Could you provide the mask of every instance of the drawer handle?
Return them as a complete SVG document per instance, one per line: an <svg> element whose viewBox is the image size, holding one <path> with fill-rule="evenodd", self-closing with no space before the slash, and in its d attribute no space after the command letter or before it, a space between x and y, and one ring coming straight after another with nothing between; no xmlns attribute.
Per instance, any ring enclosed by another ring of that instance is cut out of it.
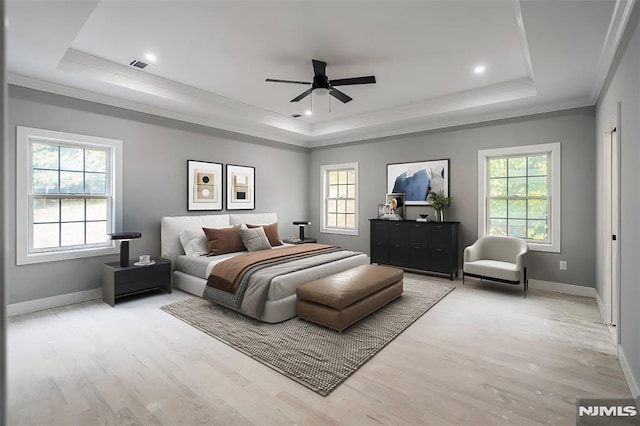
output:
<svg viewBox="0 0 640 426"><path fill-rule="evenodd" d="M442 229L442 227L443 226L439 225L435 227L438 229Z"/></svg>
<svg viewBox="0 0 640 426"><path fill-rule="evenodd" d="M443 251L441 250L443 249L439 248L437 249L436 250L436 251L441 252Z"/></svg>
<svg viewBox="0 0 640 426"><path fill-rule="evenodd" d="M421 249L421 247L419 246L415 246L414 249Z"/></svg>
<svg viewBox="0 0 640 426"><path fill-rule="evenodd" d="M401 246L397 244L393 246L397 248Z"/></svg>

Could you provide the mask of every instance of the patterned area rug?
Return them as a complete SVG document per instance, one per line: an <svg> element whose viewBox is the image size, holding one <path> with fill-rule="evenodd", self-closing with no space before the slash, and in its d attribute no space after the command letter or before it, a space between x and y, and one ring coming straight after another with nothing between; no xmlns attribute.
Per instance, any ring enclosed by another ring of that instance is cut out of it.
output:
<svg viewBox="0 0 640 426"><path fill-rule="evenodd" d="M455 288L422 281L404 275L404 292L402 296L340 333L316 324L295 318L276 324L263 323L202 299L194 298L164 306L160 308L193 326L322 395L327 395L451 291Z"/></svg>

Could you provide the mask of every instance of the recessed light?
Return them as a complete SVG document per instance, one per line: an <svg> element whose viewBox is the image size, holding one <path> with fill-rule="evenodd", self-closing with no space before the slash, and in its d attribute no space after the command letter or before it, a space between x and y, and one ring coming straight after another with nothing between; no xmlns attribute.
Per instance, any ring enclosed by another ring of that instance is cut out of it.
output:
<svg viewBox="0 0 640 426"><path fill-rule="evenodd" d="M157 59L157 57L153 54L149 53L145 55L145 58L149 61L155 62Z"/></svg>
<svg viewBox="0 0 640 426"><path fill-rule="evenodd" d="M484 65L479 65L474 68L474 73L479 74L481 74L485 72L486 68Z"/></svg>
<svg viewBox="0 0 640 426"><path fill-rule="evenodd" d="M312 111L310 110L306 110L305 113L305 115L310 116L308 115L312 115Z"/></svg>

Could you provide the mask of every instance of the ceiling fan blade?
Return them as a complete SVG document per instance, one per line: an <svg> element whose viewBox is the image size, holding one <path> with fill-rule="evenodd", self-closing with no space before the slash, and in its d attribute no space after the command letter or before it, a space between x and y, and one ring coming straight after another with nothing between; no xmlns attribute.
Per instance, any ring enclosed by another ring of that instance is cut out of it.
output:
<svg viewBox="0 0 640 426"><path fill-rule="evenodd" d="M310 82L295 81L289 80L271 79L267 78L266 81L269 82L286 83L297 84L301 84L308 85L312 83Z"/></svg>
<svg viewBox="0 0 640 426"><path fill-rule="evenodd" d="M348 78L344 79L330 80L330 84L333 86L356 85L361 84L369 84L376 83L375 76L366 76L364 77Z"/></svg>
<svg viewBox="0 0 640 426"><path fill-rule="evenodd" d="M312 89L309 89L296 97L289 102L297 102L309 95L312 91Z"/></svg>
<svg viewBox="0 0 640 426"><path fill-rule="evenodd" d="M353 99L344 93L334 88L332 88L329 93L329 94L333 96L339 100L344 103L346 103L352 100Z"/></svg>
<svg viewBox="0 0 640 426"><path fill-rule="evenodd" d="M325 77L326 75L326 67L327 63L325 62L313 59L312 62L313 62L314 74L316 76L320 76Z"/></svg>

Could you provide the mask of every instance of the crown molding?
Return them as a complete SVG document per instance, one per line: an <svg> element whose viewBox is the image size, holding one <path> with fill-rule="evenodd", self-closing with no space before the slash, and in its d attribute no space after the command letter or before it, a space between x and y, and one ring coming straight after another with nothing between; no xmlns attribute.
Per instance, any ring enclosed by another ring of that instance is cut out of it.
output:
<svg viewBox="0 0 640 426"><path fill-rule="evenodd" d="M237 123L232 123L210 117L191 114L154 106L144 103L119 98L69 86L11 73L7 73L6 78L8 84L19 86L88 101L106 105L196 124L241 134L297 146L308 148L308 143L289 132L280 132L274 128L266 129L248 120L232 120Z"/></svg>
<svg viewBox="0 0 640 426"><path fill-rule="evenodd" d="M498 111L486 112L469 110L465 116L451 114L439 116L436 120L427 121L419 119L402 121L394 126L382 125L378 128L373 128L360 130L355 134L349 134L334 135L329 139L317 139L310 145L312 149L341 144L352 143L429 131L464 126L473 125L540 114L551 113L586 107L592 107L594 104L590 98L580 98L546 105L529 107L511 108L505 111Z"/></svg>
<svg viewBox="0 0 640 426"><path fill-rule="evenodd" d="M14 74L7 72L7 82L10 84L102 104L215 128L307 148L318 148L327 146L414 133L444 128L467 125L522 116L583 107L594 105L590 99L578 99L565 102L536 107L524 108L513 108L503 112L489 112L483 113L470 105L466 112L467 116L454 116L455 109L446 114L438 114L430 120L423 116L419 116L393 123L382 123L377 125L346 130L341 132L337 131L326 136L317 136L313 139L304 139L300 137L285 137L277 134L273 131L260 131L250 127L252 123L244 122L242 127L231 126L227 123L219 123L209 119L203 119L174 111L80 89Z"/></svg>
<svg viewBox="0 0 640 426"><path fill-rule="evenodd" d="M535 88L530 80L524 79L431 99L420 103L402 106L394 109L374 112L338 121L316 124L311 131L297 132L274 125L269 126L251 120L236 108L236 115L228 114L221 117L209 113L212 107L206 101L194 96L190 98L191 111L184 112L176 109L169 109L86 90L11 73L7 73L7 82L11 84L98 103L192 123L308 148L349 142L398 134L403 134L457 124L467 124L467 120L460 121L448 119L442 121L442 116L450 113L474 109L496 103L525 98L536 94ZM147 91L159 91L163 97L172 96L172 100L183 104L186 100L173 93L162 92L162 88L144 83L140 85Z"/></svg>
<svg viewBox="0 0 640 426"><path fill-rule="evenodd" d="M423 120L427 126L437 125L441 115L475 109L485 106L537 96L537 91L532 81L527 78L521 79L434 98L425 101L360 115L340 120L336 120L315 125L312 132L313 140L324 139L330 139L343 132L357 131L367 133L367 129L383 126L386 130L393 129L400 131L407 121L419 119Z"/></svg>
<svg viewBox="0 0 640 426"><path fill-rule="evenodd" d="M221 117L223 121L241 116L246 120L301 134L310 134L309 124L278 114L200 89L119 64L69 48L58 64L57 69L73 73L90 79L104 82L139 92L177 102L189 104L194 103L203 103L207 105L209 115L215 117Z"/></svg>
<svg viewBox="0 0 640 426"><path fill-rule="evenodd" d="M434 115L430 118L416 114L411 118L391 123L386 122L339 131L335 128L333 133L328 133L324 136L307 137L278 135L273 128L268 131L257 129L249 121L243 121L242 126L234 126L224 122L217 122L209 118L203 118L141 103L118 98L68 86L14 74L7 72L7 83L14 85L121 108L219 129L307 148L318 148L327 146L395 136L451 127L468 125L497 120L583 107L595 104L591 99L577 99L564 102L535 107L513 108L503 112L485 112L476 110L483 105L467 105L465 117L453 113L462 111L451 107L448 112L443 112ZM366 120L374 124L375 118L367 117ZM527 91L526 85L521 88ZM383 111L375 114L384 114ZM462 102L462 96L458 101Z"/></svg>
<svg viewBox="0 0 640 426"><path fill-rule="evenodd" d="M618 48L620 44L626 28L636 0L617 0L601 51L598 63L598 72L590 95L593 103L596 102L604 85L614 60Z"/></svg>
<svg viewBox="0 0 640 426"><path fill-rule="evenodd" d="M517 24L520 43L523 54L523 58L529 79L535 83L532 61L530 55L529 44L524 24L522 13L520 0L513 0L512 3L514 8L514 12L516 19Z"/></svg>

